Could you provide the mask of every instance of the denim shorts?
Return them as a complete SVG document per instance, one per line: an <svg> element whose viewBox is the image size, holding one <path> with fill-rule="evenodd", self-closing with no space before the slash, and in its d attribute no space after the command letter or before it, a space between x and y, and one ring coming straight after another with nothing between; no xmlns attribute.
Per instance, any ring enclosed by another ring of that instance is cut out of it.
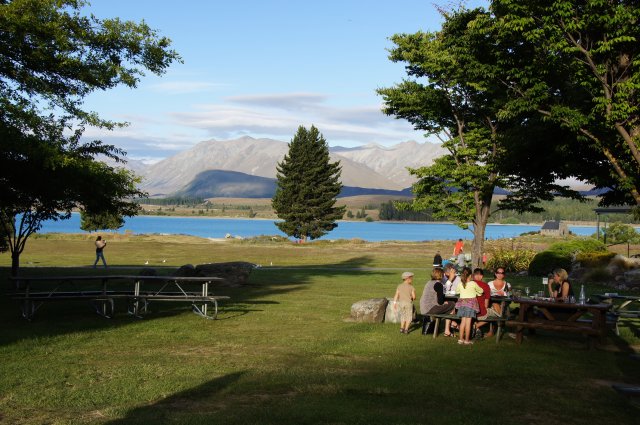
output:
<svg viewBox="0 0 640 425"><path fill-rule="evenodd" d="M472 308L463 306L459 308L458 307L457 316L461 318L465 317L474 318L476 317L476 311Z"/></svg>

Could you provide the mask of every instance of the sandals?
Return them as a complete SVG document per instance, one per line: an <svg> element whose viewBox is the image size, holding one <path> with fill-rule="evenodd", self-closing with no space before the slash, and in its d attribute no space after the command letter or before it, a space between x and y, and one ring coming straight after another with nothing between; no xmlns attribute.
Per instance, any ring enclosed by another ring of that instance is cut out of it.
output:
<svg viewBox="0 0 640 425"><path fill-rule="evenodd" d="M454 333L453 332L451 333L444 333L442 334L446 337L455 337Z"/></svg>

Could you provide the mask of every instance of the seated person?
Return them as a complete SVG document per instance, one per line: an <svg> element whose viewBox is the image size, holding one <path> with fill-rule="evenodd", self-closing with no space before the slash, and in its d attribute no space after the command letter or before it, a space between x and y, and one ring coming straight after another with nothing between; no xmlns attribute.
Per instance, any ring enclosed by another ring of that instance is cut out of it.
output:
<svg viewBox="0 0 640 425"><path fill-rule="evenodd" d="M511 286L505 279L506 276L504 267L500 266L496 268L495 275L495 279L487 283L491 291L491 296L509 296L512 289ZM500 303L493 303L492 308L500 315L502 314L501 307Z"/></svg>
<svg viewBox="0 0 640 425"><path fill-rule="evenodd" d="M457 275L455 266L451 263L447 263L444 269L444 275L447 279L444 285L445 293L452 293L456 292L457 286L461 283L461 279Z"/></svg>
<svg viewBox="0 0 640 425"><path fill-rule="evenodd" d="M560 268L553 270L553 279L548 281L548 288L550 296L560 302L567 301L569 297L574 296L574 294L571 283L568 279L568 274L565 269Z"/></svg>
<svg viewBox="0 0 640 425"><path fill-rule="evenodd" d="M444 287L441 281L443 276L443 270L440 268L434 268L431 275L431 280L426 283L420 301L420 311L423 316L422 334L426 335L434 331L435 321L431 320L429 314L445 314L452 313L456 303L449 301L445 301L444 294ZM451 335L450 326L450 320L445 320L445 336Z"/></svg>
<svg viewBox="0 0 640 425"><path fill-rule="evenodd" d="M480 311L477 317L477 321L475 325L475 337L482 337L482 332L481 328L489 322L483 321L489 318L500 317L500 313L496 311L490 301L490 298L493 292L489 284L485 283L483 280L483 270L480 268L476 268L473 273L473 279L476 283L479 286L483 289L483 293L477 297ZM490 329L486 336L493 336L493 330L490 326ZM498 308L500 311L500 304L494 303Z"/></svg>

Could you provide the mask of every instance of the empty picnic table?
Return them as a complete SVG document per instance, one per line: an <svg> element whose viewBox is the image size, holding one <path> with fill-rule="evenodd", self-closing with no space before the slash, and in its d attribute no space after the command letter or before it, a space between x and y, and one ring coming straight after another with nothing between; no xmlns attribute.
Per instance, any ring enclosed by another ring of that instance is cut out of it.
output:
<svg viewBox="0 0 640 425"><path fill-rule="evenodd" d="M114 312L114 300L123 299L129 303L128 312L138 318L147 312L149 303L153 301L166 302L191 302L194 313L209 319L216 319L218 311L218 300L230 298L211 294L209 286L212 282L224 280L218 277L139 276L131 275L104 275L96 276L84 275L82 276L21 276L9 278L14 282L14 288L9 296L21 302L22 315L28 320L32 319L37 311L45 302L60 301L88 300L98 314L108 318L112 317ZM197 291L185 289L191 284L199 287ZM213 312L209 312L209 306L213 306ZM155 282L155 286L149 285ZM142 286L146 283L147 287Z"/></svg>

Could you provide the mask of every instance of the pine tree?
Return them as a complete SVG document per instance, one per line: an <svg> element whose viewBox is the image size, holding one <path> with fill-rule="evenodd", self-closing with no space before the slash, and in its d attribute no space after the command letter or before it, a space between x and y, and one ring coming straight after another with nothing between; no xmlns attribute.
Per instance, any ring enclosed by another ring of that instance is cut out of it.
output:
<svg viewBox="0 0 640 425"><path fill-rule="evenodd" d="M314 125L308 130L301 125L289 145L289 152L277 166L277 185L276 192L272 200L272 205L277 214L283 221L276 224L285 234L304 240L319 238L336 227L335 221L343 217L345 207L335 207L336 199L342 188L340 180L341 168L339 162L330 163L329 150L326 141Z"/></svg>

